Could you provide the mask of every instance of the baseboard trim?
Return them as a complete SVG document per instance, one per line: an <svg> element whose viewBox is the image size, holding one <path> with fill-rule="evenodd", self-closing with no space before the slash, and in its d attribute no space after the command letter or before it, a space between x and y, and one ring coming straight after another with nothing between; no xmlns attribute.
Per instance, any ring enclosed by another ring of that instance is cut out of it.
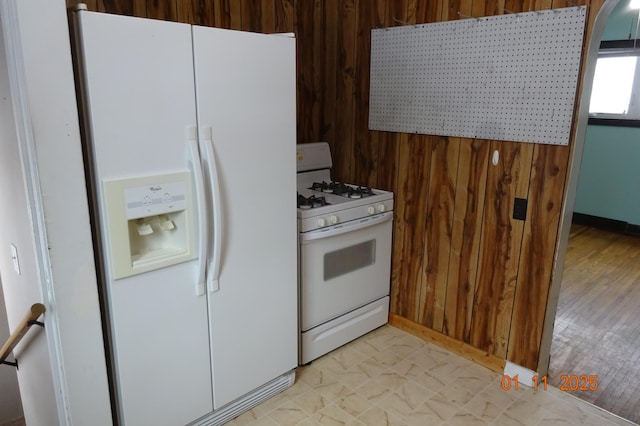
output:
<svg viewBox="0 0 640 426"><path fill-rule="evenodd" d="M534 387L538 382L534 382L533 378L537 377L537 373L534 371L508 361L507 360L504 371L504 375L513 378L514 376L518 376L518 384L524 385L528 387Z"/></svg>
<svg viewBox="0 0 640 426"><path fill-rule="evenodd" d="M574 212L572 218L572 223L574 224L588 226L600 229L621 233L637 236L640 236L640 225L632 224L624 221L613 219Z"/></svg>
<svg viewBox="0 0 640 426"><path fill-rule="evenodd" d="M389 323L393 326L444 348L451 352L468 359L474 362L500 374L504 374L506 360L502 359L470 345L466 343L457 340L400 316L390 313L389 316Z"/></svg>

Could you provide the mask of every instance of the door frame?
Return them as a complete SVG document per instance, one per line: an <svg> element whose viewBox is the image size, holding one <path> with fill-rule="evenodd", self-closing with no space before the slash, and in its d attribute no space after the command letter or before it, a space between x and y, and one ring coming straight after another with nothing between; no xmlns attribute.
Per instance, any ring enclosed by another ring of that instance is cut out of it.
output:
<svg viewBox="0 0 640 426"><path fill-rule="evenodd" d="M609 16L620 0L606 0L600 9L594 23L588 44L581 88L575 133L570 158L568 175L556 246L552 278L547 303L537 369L539 375L547 375L549 366L553 332L564 268L564 264L576 195L588 121L588 113L596 62L602 35Z"/></svg>

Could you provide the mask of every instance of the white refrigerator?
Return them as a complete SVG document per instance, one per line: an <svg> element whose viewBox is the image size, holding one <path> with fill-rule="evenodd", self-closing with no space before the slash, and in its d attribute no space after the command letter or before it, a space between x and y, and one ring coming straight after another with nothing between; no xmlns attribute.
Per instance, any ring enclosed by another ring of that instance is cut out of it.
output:
<svg viewBox="0 0 640 426"><path fill-rule="evenodd" d="M194 26L186 24L81 11L75 11L75 46L82 104L85 152L93 196L93 210L101 267L105 324L108 329L113 389L119 423L128 425L220 424L292 384L297 358L297 288L295 179L295 40L292 35L267 35Z"/></svg>

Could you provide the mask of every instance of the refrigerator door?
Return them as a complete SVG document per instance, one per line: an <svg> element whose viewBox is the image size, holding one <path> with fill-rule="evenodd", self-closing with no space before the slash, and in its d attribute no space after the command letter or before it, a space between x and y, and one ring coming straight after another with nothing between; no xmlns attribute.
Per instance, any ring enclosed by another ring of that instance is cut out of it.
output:
<svg viewBox="0 0 640 426"><path fill-rule="evenodd" d="M296 125L295 116L295 39L291 37L195 27L193 31L198 119L201 130L201 144L206 144L210 127L213 160L217 167L217 176L211 179L210 191L218 190L221 209L219 217L213 217L211 229L221 229L219 259L211 259L209 272L217 273L218 279L209 289L214 395L214 408L218 408L297 366L297 294L295 164ZM209 251L215 257L216 251L213 246ZM216 242L215 235L210 235L210 241Z"/></svg>
<svg viewBox="0 0 640 426"><path fill-rule="evenodd" d="M90 142L87 148L91 155L94 197L98 204L104 277L116 383L119 399L120 423L128 425L175 425L186 424L212 411L212 395L207 300L205 295L197 296L195 291L200 274L198 259L116 279L109 250L111 234L106 212L111 206L105 204L104 182L109 179L188 172L193 179L194 174L188 167L186 126L196 124L191 26L182 24L79 11L80 28L79 43L82 53L81 64L84 77L85 123ZM191 219L197 221L197 203L205 202L194 195L186 203L193 213ZM199 235L196 225L195 239Z"/></svg>

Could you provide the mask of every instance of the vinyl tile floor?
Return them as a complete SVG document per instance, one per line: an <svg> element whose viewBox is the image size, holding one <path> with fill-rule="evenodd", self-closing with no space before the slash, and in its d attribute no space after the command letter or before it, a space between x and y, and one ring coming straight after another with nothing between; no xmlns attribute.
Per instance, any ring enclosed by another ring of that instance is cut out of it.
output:
<svg viewBox="0 0 640 426"><path fill-rule="evenodd" d="M521 384L506 391L501 386L501 375L396 328L386 325L328 354L297 370L295 385L227 423L231 425L271 425L275 426L342 425L356 426L399 425L522 425L528 426L549 425L575 425L604 426L633 424L550 386L536 391Z"/></svg>

